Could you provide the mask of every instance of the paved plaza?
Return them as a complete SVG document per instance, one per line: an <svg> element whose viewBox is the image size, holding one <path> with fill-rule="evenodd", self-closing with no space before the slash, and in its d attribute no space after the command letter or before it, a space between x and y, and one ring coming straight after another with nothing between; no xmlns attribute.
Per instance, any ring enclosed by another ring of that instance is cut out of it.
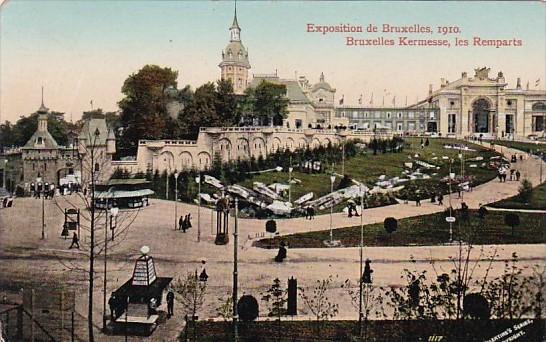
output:
<svg viewBox="0 0 546 342"><path fill-rule="evenodd" d="M160 276L178 277L198 268L200 259L206 258L209 277L207 301L201 317L214 317L219 297L227 297L231 292L233 249L233 236L230 235L230 243L224 246L215 245L211 222L211 210L205 207L200 210L201 241L197 242L198 206L178 203L178 215L191 213L194 227L185 233L175 229L174 201L152 200L151 205L139 212L126 237L108 252L108 292L117 288L130 277L139 248L144 245L149 246ZM78 289L77 310L81 313L86 313L85 274L68 267L76 265L86 268L86 258L77 250L69 250L70 239L60 238L63 219L62 208L78 201L76 195L45 201L47 239L41 241L41 200L26 198L17 199L13 208L0 211L0 274L10 277L1 276L2 287L13 289L13 285L27 286L34 284L32 279L48 279L51 284L62 284ZM298 279L298 285L305 287L330 275L334 276L337 289L331 293L340 307L339 319L355 319L356 313L350 304L346 291L338 287L347 279L357 281L359 274L359 248L289 249L286 261L278 264L272 260L278 251L251 247L252 238L265 231L265 220L239 219L239 276L240 294L247 293L258 297L277 276L284 282L292 276ZM371 259L374 270L374 284L378 286L402 285L401 276L404 269L427 270L430 274L451 270L452 264L449 258L457 254L459 246L435 246L431 247L382 247L364 248L365 258ZM494 277L503 272L503 261L516 252L523 265L545 264L544 244L523 245L475 246L471 256L479 265L475 272L476 278L485 270L486 262L476 260L495 250L499 256L488 276ZM416 207L414 202L364 210L364 224L380 222L387 216L401 218L439 212L446 208L423 201L422 206ZM501 184L495 179L464 194L464 201L472 208L518 194L519 182L510 181ZM300 218L277 220L280 235L300 232L329 229L329 215L321 215L310 221ZM152 335L153 340L172 340L184 325L181 317L176 315ZM518 161L516 168L535 185L539 184L540 160L527 156L524 161ZM361 218L348 218L344 213L337 213L332 216L335 228L358 225ZM96 285L95 322L100 325L102 310L102 286ZM102 284L102 256L97 261L97 283ZM509 156L517 151L497 146L497 150ZM451 200L455 208L461 207L456 193ZM116 341L118 338L101 336L103 341ZM230 218L230 234L233 232L233 218ZM99 242L104 235L98 234ZM409 263L411 257L416 263ZM181 309L175 305L175 312ZM446 197L444 204L450 203Z"/></svg>

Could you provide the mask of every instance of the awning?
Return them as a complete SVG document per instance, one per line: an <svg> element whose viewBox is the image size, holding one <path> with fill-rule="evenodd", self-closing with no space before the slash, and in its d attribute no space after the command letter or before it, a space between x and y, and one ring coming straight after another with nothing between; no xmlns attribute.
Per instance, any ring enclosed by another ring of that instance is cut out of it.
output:
<svg viewBox="0 0 546 342"><path fill-rule="evenodd" d="M95 199L107 199L105 198L111 199L124 198L141 197L153 195L154 191L150 189L143 189L139 190L128 190L110 191L112 192L104 191L95 191Z"/></svg>

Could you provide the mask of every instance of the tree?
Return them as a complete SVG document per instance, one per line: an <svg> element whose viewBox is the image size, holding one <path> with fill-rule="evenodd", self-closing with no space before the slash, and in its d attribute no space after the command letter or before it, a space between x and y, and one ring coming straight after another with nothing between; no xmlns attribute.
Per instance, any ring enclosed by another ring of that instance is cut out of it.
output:
<svg viewBox="0 0 546 342"><path fill-rule="evenodd" d="M514 234L514 227L519 225L520 224L520 220L519 215L518 215L515 213L507 213L504 217L504 223L512 228L511 230L512 232L512 237Z"/></svg>
<svg viewBox="0 0 546 342"><path fill-rule="evenodd" d="M215 106L216 112L223 127L224 126L232 126L238 124L240 121L240 113L238 107L238 103L239 103L237 95L235 95L233 90L233 86L230 80L224 79L217 81Z"/></svg>
<svg viewBox="0 0 546 342"><path fill-rule="evenodd" d="M168 68L163 68L156 65L145 65L142 69L131 75L125 80L121 90L125 97L118 103L121 110L120 122L124 133L120 136L119 143L122 154L135 154L140 139L160 139L169 137L173 127L173 120L169 116L166 108L168 95L167 90L171 88L176 88L177 82L178 72Z"/></svg>
<svg viewBox="0 0 546 342"><path fill-rule="evenodd" d="M268 315L271 317L276 317L279 322L281 318L286 312L285 304L287 303L287 290L282 288L280 280L277 278L275 278L272 285L262 295L262 300L263 300L270 304L270 309Z"/></svg>
<svg viewBox="0 0 546 342"><path fill-rule="evenodd" d="M202 307L204 303L207 287L207 283L198 279L197 271L194 272L188 272L184 278L179 278L173 283L172 287L177 296L177 298L181 305L186 316L189 318L192 323L193 328L194 340L196 335L196 325L197 313Z"/></svg>
<svg viewBox="0 0 546 342"><path fill-rule="evenodd" d="M95 204L96 185L99 179L108 177L107 171L110 161L104 152L97 144L94 132L81 132L87 135L87 143L80 142L78 148L81 170L81 183L87 192L87 196L80 192L73 196L60 196L54 197L54 203L63 214L66 208L81 209L80 225L81 233L86 235L86 239L82 239L82 236L78 236L80 243L80 248L86 258L86 265L80 265L77 259L66 259L64 255L59 255L57 258L62 265L71 272L82 272L86 274L88 285L88 327L89 341L94 342L93 301L96 275L95 266L95 260L103 252L106 258L107 249L111 250L121 244L127 235L132 224L138 215L140 209L123 211L117 217L112 242L107 242L110 229L106 210L100 211ZM100 240L100 236L104 236L104 241Z"/></svg>
<svg viewBox="0 0 546 342"><path fill-rule="evenodd" d="M277 339L280 340L281 322L281 317L286 314L286 310L285 306L287 302L287 290L282 288L280 280L277 278L275 278L272 285L262 295L262 299L270 305L268 316L272 317L276 317L277 323Z"/></svg>
<svg viewBox="0 0 546 342"><path fill-rule="evenodd" d="M327 320L336 316L338 312L338 304L331 302L328 296L328 292L332 287L332 276L330 275L327 279L317 280L315 286L311 288L311 293L307 293L304 288L299 287L300 295L304 304L315 318L317 330L317 338L320 334L321 322Z"/></svg>
<svg viewBox="0 0 546 342"><path fill-rule="evenodd" d="M282 119L284 119L288 113L287 109L288 103L288 99L286 96L287 90L285 85L268 82L264 80L255 88L249 88L245 93L246 100L243 106L243 111L246 115L247 120L250 119L258 121L260 125L277 124L282 124Z"/></svg>
<svg viewBox="0 0 546 342"><path fill-rule="evenodd" d="M518 190L519 194L519 197L523 203L529 203L530 199L531 199L533 187L531 182L527 179L523 179Z"/></svg>
<svg viewBox="0 0 546 342"><path fill-rule="evenodd" d="M395 218L391 217L388 217L384 219L384 227L387 233L391 234L392 233L397 230L397 221Z"/></svg>

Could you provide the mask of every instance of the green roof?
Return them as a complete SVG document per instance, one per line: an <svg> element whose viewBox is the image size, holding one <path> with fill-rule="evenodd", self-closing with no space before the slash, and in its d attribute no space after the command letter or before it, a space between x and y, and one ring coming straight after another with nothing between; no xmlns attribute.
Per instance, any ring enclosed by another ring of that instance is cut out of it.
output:
<svg viewBox="0 0 546 342"><path fill-rule="evenodd" d="M110 179L107 184L108 186L121 185L132 185L149 184L150 182L145 179L130 178L128 179Z"/></svg>

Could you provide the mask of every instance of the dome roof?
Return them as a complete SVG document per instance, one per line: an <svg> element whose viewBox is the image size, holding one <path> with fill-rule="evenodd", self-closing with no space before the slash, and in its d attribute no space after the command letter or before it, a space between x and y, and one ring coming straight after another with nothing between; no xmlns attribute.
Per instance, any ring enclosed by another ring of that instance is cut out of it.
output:
<svg viewBox="0 0 546 342"><path fill-rule="evenodd" d="M328 91L333 91L333 89L330 85L330 84L324 81L322 82L320 82L313 85L312 90L315 91L322 88Z"/></svg>
<svg viewBox="0 0 546 342"><path fill-rule="evenodd" d="M246 67L250 69L250 64L248 58L248 52L240 41L231 41L226 47L222 54L222 64L226 63L227 64L241 64Z"/></svg>

